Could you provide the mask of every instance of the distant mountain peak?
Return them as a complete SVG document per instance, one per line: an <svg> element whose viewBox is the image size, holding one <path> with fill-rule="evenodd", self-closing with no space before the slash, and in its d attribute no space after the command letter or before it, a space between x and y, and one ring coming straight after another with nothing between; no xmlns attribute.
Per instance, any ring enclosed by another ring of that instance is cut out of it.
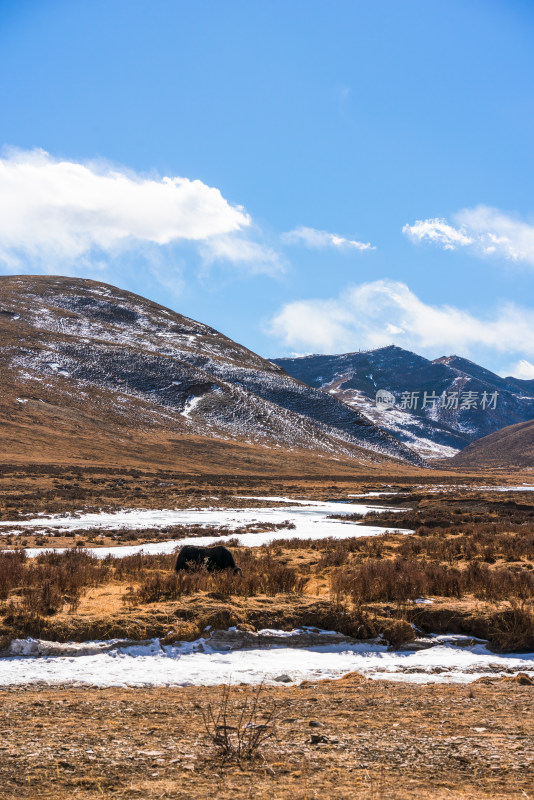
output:
<svg viewBox="0 0 534 800"><path fill-rule="evenodd" d="M306 359L275 359L289 374L336 397L356 409L428 458L453 455L476 439L489 434L507 425L524 421L534 416L534 382L503 378L467 359L456 355L443 356L432 361L395 345L389 345L377 349L330 356L323 355ZM377 408L375 401L377 390L386 390L395 396L396 402L390 409ZM494 395L497 399L496 407L491 409L487 398ZM471 402L462 403L466 396ZM429 402L428 397L438 398Z"/></svg>

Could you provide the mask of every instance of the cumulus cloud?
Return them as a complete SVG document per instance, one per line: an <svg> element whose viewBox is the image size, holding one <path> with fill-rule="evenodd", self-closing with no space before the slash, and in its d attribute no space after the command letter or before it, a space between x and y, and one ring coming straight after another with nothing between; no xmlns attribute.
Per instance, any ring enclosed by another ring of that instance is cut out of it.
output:
<svg viewBox="0 0 534 800"><path fill-rule="evenodd" d="M508 375L513 375L514 377L526 380L530 380L534 379L534 364L525 359L521 359L515 364L507 374Z"/></svg>
<svg viewBox="0 0 534 800"><path fill-rule="evenodd" d="M321 248L334 247L348 249L354 249L362 251L376 249L369 243L365 243L355 240L346 238L336 234L304 226L300 226L288 232L282 234L282 239L285 243L290 244L302 245L312 248Z"/></svg>
<svg viewBox="0 0 534 800"><path fill-rule="evenodd" d="M407 349L430 354L458 352L466 355L474 348L489 348L497 352L514 352L534 357L534 340L531 333L534 328L534 310L522 308L510 303L504 304L485 318L478 317L465 310L446 305L441 306L424 303L402 282L379 280L350 287L338 298L325 300L313 299L287 303L269 323L268 332L292 350L327 353L342 352L380 347L394 343Z"/></svg>
<svg viewBox="0 0 534 800"><path fill-rule="evenodd" d="M509 261L522 262L534 267L534 225L522 221L505 214L497 209L481 205L471 209L465 209L453 215L453 224L449 224L446 220L436 218L416 221L413 225L405 224L402 232L415 242L431 242L447 250L454 250L463 246L478 256L497 256Z"/></svg>
<svg viewBox="0 0 534 800"><path fill-rule="evenodd" d="M9 270L21 263L60 262L86 257L92 253L93 265L102 257L126 248L158 247L189 242L211 248L212 258L222 249L221 237L232 236L233 248L226 247L225 259L243 262L249 259L256 265L274 258L271 253L265 254L260 244L247 241L247 231L251 226L251 219L242 207L228 203L219 190L200 181L181 177L145 177L125 169L99 163L82 163L54 158L42 150L9 152L0 161L0 259Z"/></svg>

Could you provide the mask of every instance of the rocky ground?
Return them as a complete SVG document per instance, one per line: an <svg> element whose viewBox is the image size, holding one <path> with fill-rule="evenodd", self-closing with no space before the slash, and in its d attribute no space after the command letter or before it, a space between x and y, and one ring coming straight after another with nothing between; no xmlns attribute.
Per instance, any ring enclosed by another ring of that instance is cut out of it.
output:
<svg viewBox="0 0 534 800"><path fill-rule="evenodd" d="M530 798L534 777L534 688L528 679L489 679L466 686L421 686L369 681L353 675L339 681L307 682L298 687L265 687L260 694L257 722L274 705L277 716L270 739L255 761L224 761L204 727L202 713L210 704L216 711L221 702L222 687L141 690L66 688L20 688L0 691L0 783L4 800L36 797L63 800L67 798L242 798L308 800L323 798L474 798ZM248 687L236 687L231 693L229 725L237 726L239 710L254 690Z"/></svg>

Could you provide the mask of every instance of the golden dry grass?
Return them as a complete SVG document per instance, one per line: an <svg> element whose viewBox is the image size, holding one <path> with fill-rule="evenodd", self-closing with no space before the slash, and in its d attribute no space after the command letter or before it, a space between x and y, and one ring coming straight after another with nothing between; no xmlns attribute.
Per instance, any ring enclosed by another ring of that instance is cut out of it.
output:
<svg viewBox="0 0 534 800"><path fill-rule="evenodd" d="M116 798L120 800L167 798L202 800L207 797L276 800L361 799L480 800L487 797L519 800L533 795L534 687L515 680L486 680L470 686L420 686L367 681L357 675L342 680L265 690L265 703L274 700L282 712L276 739L265 752L265 762L222 765L203 730L199 703L217 705L220 688L133 689L15 688L0 691L0 798L7 800ZM335 627L336 607L329 597L330 575L336 568L336 543L293 546L289 543L273 548L273 558L309 578L303 596L225 597L205 591L170 602L130 605L124 602L130 583L138 587L139 580L112 580L86 589L75 612L63 611L42 619L43 628L33 634L61 640L130 636L138 639L154 636L196 638L202 625L289 628L309 623ZM220 504L234 505L236 494L287 494L291 496L338 497L377 486L347 478L227 481L213 476L201 481L148 471L127 471L119 483L114 472L87 470L62 475L50 470L32 473L10 468L0 476L0 499L5 513L14 509L67 510L95 504L100 493L106 506L134 505L168 507L201 503L204 496L215 494ZM419 491L403 504L417 509L426 525L443 506L459 524L454 529L434 528L429 535L410 538L424 549L417 557L425 558L436 544L440 560L443 546L462 537L467 543L470 513L503 522L512 512L525 521L530 513L528 498L509 499L461 492L443 497ZM435 597L433 606L387 603L367 604L366 615L375 620L411 619L426 630L467 632L487 636L498 612L509 609L507 601L488 603L468 595L460 599ZM386 560L396 557L408 540L390 536L360 542L360 548L346 555L349 563L379 557ZM528 569L532 560L507 561L500 549L490 568L506 566ZM408 488L421 482L418 477L404 478L402 483L389 476L387 482ZM311 743L312 731L325 736L327 741L316 745ZM467 566L461 552L455 563ZM310 728L310 721L321 722L321 728ZM464 516L454 515L460 504Z"/></svg>
<svg viewBox="0 0 534 800"><path fill-rule="evenodd" d="M363 537L351 540L310 542L290 541L275 543L267 551L234 548L237 561L245 568L247 583L231 576L209 576L181 589L172 579L173 556L147 558L139 567L126 568L128 558L112 564L102 576L81 580L75 609L68 600L51 614L25 596L23 588L15 582L0 607L0 635L4 638L29 635L65 641L113 636L139 638L168 635L183 620L197 626L208 623L221 607L227 610L231 624L288 627L313 624L371 637L380 631L397 643L414 636L408 622L412 622L425 632L459 632L490 639L497 649L530 648L533 639L532 578L534 571L534 500L531 494L508 497L499 493L452 489L445 495L405 483L406 492L394 500L407 510L402 514L376 517L382 524L397 523L418 529L414 536ZM115 502L139 488L153 504L163 505L160 491L172 491L175 504L251 504L235 495L262 493L267 485L242 485L223 492L215 480L190 495L188 486L167 486L168 481L131 474L118 484L105 473L99 477ZM298 591L289 592L281 586L268 598L258 581L269 564L283 576L289 571L297 575ZM311 479L308 494L325 497L347 496L349 484L326 485ZM90 534L47 539L46 544L74 544L79 538L92 547L100 541ZM62 484L55 477L44 503L64 502ZM303 482L297 480L275 487L282 493L303 496ZM42 578L26 577L21 585L33 586L55 577L43 561ZM433 606L417 606L407 601L422 593L432 596ZM161 537L157 531L135 532L137 544ZM14 615L12 602L33 608L30 614ZM23 537L30 544L41 544L39 537ZM108 533L107 542L119 543ZM118 574L117 563L126 570Z"/></svg>

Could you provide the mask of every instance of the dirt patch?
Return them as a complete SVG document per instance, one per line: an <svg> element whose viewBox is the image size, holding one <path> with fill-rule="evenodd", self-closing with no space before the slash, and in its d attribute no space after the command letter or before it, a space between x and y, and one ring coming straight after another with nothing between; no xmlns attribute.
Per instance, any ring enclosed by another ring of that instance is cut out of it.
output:
<svg viewBox="0 0 534 800"><path fill-rule="evenodd" d="M94 798L199 800L207 797L308 800L315 798L406 799L410 798L476 800L487 798L528 798L534 778L534 690L519 680L486 679L472 686L417 686L368 681L354 674L339 681L308 682L299 687L265 687L260 702L260 715L275 703L278 713L275 735L266 746L262 758L248 764L222 763L213 744L205 734L200 706L220 704L221 687L141 690L21 689L0 692L0 781L4 800ZM250 694L251 688L235 687L232 695L238 707Z"/></svg>

